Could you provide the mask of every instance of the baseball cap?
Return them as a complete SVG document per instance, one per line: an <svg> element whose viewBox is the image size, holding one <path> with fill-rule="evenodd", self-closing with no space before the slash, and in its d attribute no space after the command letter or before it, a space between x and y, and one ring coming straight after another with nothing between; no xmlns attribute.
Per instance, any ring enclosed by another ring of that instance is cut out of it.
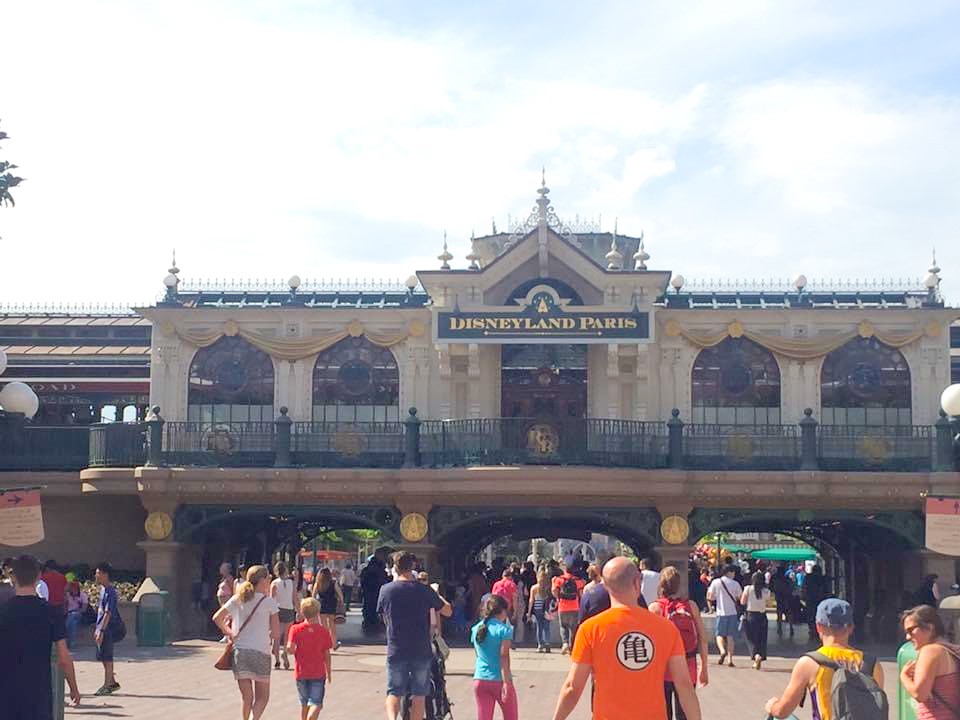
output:
<svg viewBox="0 0 960 720"><path fill-rule="evenodd" d="M842 627L854 625L854 620L852 606L846 601L836 598L829 598L820 602L817 607L815 619L817 624L826 627Z"/></svg>

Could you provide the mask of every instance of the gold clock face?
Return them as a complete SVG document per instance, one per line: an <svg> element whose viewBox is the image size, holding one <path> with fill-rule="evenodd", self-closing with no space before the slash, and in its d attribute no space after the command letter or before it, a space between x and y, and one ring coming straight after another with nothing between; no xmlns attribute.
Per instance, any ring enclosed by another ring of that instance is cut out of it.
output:
<svg viewBox="0 0 960 720"><path fill-rule="evenodd" d="M144 524L146 533L151 540L163 540L170 536L173 528L173 521L169 514L162 512L152 512L147 517Z"/></svg>
<svg viewBox="0 0 960 720"><path fill-rule="evenodd" d="M673 515L665 518L661 525L661 534L664 540L670 544L680 544L684 542L688 539L690 529L687 521L684 517L677 515Z"/></svg>
<svg viewBox="0 0 960 720"><path fill-rule="evenodd" d="M419 513L408 513L401 519L400 528L401 534L404 539L409 542L419 542L425 538L428 532L428 522L426 517Z"/></svg>

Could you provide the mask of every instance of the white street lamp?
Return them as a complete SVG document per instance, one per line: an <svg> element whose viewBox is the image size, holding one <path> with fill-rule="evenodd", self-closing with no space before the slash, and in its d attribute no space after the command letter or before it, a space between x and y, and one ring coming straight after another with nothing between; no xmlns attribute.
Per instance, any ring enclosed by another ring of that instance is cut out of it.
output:
<svg viewBox="0 0 960 720"><path fill-rule="evenodd" d="M960 417L960 383L948 386L941 395L941 407L948 416Z"/></svg>
<svg viewBox="0 0 960 720"><path fill-rule="evenodd" d="M34 416L39 408L39 398L29 385L18 381L7 383L0 392L0 406L7 412L21 413L30 419Z"/></svg>

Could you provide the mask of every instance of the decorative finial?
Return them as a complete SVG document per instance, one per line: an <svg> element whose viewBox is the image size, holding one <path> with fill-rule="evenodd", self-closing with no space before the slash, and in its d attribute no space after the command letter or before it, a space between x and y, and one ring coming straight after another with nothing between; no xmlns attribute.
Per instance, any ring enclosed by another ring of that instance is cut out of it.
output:
<svg viewBox="0 0 960 720"><path fill-rule="evenodd" d="M623 255L618 251L617 236L617 226L618 220L615 219L615 226L612 236L610 250L605 256L608 263L608 270L620 270L623 266Z"/></svg>
<svg viewBox="0 0 960 720"><path fill-rule="evenodd" d="M441 270L450 270L449 261L453 259L454 256L448 251L447 234L446 230L444 230L443 252L436 258L442 261Z"/></svg>
<svg viewBox="0 0 960 720"><path fill-rule="evenodd" d="M496 235L497 233L497 228L495 218L491 217L492 227L492 235Z"/></svg>
<svg viewBox="0 0 960 720"><path fill-rule="evenodd" d="M932 255L932 264L928 271L933 274L939 274L941 268L937 265L935 248L933 248Z"/></svg>
<svg viewBox="0 0 960 720"><path fill-rule="evenodd" d="M476 271L480 270L479 261L480 261L480 257L477 251L476 239L473 230L471 233L471 251L465 258L470 262L469 269Z"/></svg>
<svg viewBox="0 0 960 720"><path fill-rule="evenodd" d="M177 290L180 281L178 277L179 269L176 264L174 249L171 266L168 270L168 275L164 278L163 283L165 290L164 302L171 303L177 302Z"/></svg>
<svg viewBox="0 0 960 720"><path fill-rule="evenodd" d="M545 183L545 165L543 165L542 168L542 187L546 188Z"/></svg>
<svg viewBox="0 0 960 720"><path fill-rule="evenodd" d="M642 229L637 252L634 254L635 270L640 271L646 271L647 269L646 261L650 259L650 255L645 251L644 232Z"/></svg>

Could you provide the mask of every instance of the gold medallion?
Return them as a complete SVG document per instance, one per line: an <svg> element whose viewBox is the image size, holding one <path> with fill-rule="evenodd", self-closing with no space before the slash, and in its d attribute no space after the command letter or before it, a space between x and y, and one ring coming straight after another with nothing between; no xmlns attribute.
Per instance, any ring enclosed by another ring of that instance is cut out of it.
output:
<svg viewBox="0 0 960 720"><path fill-rule="evenodd" d="M688 538L690 530L689 525L686 519L679 515L672 515L667 517L662 521L661 528L661 535L666 543L676 545L686 542Z"/></svg>
<svg viewBox="0 0 960 720"><path fill-rule="evenodd" d="M428 519L423 515L415 512L404 515L400 523L400 529L403 539L409 542L414 543L422 541L427 535L428 531Z"/></svg>
<svg viewBox="0 0 960 720"><path fill-rule="evenodd" d="M144 523L144 527L147 535L151 540L160 541L169 537L173 528L173 521L168 513L160 511L149 513Z"/></svg>

